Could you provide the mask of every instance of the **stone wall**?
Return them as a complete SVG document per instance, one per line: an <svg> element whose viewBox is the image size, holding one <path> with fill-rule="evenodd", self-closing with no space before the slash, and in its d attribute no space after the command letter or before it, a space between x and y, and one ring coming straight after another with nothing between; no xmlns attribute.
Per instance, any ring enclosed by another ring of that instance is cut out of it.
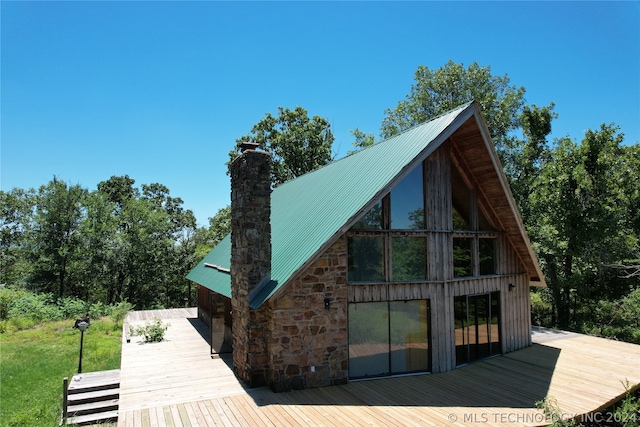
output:
<svg viewBox="0 0 640 427"><path fill-rule="evenodd" d="M271 251L270 196L271 192L270 159L269 153L247 149L230 165L231 185L231 279L233 323L232 327L233 343L233 363L236 374L251 387L266 385L269 360L267 350L269 333L268 328L268 307L264 306L257 310L250 309L247 298L256 287L271 273Z"/></svg>
<svg viewBox="0 0 640 427"><path fill-rule="evenodd" d="M312 264L278 295L269 302L271 309L271 337L269 346L270 366L270 383L274 392L346 383L348 379L347 269L347 239L343 236ZM325 308L325 298L329 298L329 308Z"/></svg>

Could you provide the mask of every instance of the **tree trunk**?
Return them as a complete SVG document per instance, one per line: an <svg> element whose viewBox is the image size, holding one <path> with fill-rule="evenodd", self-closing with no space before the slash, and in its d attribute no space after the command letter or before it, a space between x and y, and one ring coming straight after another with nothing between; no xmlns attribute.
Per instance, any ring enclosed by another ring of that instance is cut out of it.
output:
<svg viewBox="0 0 640 427"><path fill-rule="evenodd" d="M558 275L557 270L556 260L554 255L546 253L543 256L547 265L549 277L548 285L552 292L554 303L554 308L552 311L552 321L553 325L556 325L557 317L559 317L561 310L561 295Z"/></svg>

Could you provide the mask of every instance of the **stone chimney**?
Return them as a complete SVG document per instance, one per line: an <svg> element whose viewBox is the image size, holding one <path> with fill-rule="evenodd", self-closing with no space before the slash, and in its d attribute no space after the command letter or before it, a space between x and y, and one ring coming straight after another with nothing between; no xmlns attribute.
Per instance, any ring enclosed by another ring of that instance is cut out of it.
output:
<svg viewBox="0 0 640 427"><path fill-rule="evenodd" d="M251 309L248 299L260 284L269 278L271 270L271 232L270 215L271 207L270 198L271 194L270 153L257 150L257 144L244 143L240 146L243 153L230 164L231 186L231 270L233 353L233 363L236 374L251 387L266 385L269 360L267 347L268 339L266 308Z"/></svg>

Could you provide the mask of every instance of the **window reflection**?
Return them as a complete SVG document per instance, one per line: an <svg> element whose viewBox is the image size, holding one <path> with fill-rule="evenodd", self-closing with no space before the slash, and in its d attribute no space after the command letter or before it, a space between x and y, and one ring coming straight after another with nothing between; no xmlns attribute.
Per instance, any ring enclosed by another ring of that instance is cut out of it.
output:
<svg viewBox="0 0 640 427"><path fill-rule="evenodd" d="M351 378L384 375L389 373L389 315L387 302L374 302L370 303L348 304L349 354L349 374Z"/></svg>
<svg viewBox="0 0 640 427"><path fill-rule="evenodd" d="M392 190L390 194L391 204L391 229L425 229L423 180L422 165L419 165Z"/></svg>
<svg viewBox="0 0 640 427"><path fill-rule="evenodd" d="M473 239L469 238L453 238L453 253L454 277L467 277L473 275L473 262L471 248Z"/></svg>
<svg viewBox="0 0 640 427"><path fill-rule="evenodd" d="M454 297L456 356L456 365L460 365L494 355L501 354L501 348L499 324L500 308L500 292L487 294Z"/></svg>
<svg viewBox="0 0 640 427"><path fill-rule="evenodd" d="M484 213L482 209L478 208L478 224L479 230L488 231L492 231L495 229L494 228L488 220Z"/></svg>
<svg viewBox="0 0 640 427"><path fill-rule="evenodd" d="M372 208L359 220L354 224L353 229L356 230L379 230L383 228L382 209L382 202L380 201Z"/></svg>
<svg viewBox="0 0 640 427"><path fill-rule="evenodd" d="M467 187L462 177L456 167L452 165L451 172L452 194L452 203L453 225L453 230L471 230L471 192Z"/></svg>
<svg viewBox="0 0 640 427"><path fill-rule="evenodd" d="M356 378L423 371L430 371L429 330L429 300L410 300L408 301L391 301L360 303L349 303L348 308L349 354L349 377Z"/></svg>
<svg viewBox="0 0 640 427"><path fill-rule="evenodd" d="M383 253L383 237L349 237L347 242L348 246L348 280L354 282L378 282L384 280Z"/></svg>
<svg viewBox="0 0 640 427"><path fill-rule="evenodd" d="M426 268L427 264L426 259L426 238L414 237L401 237L392 239L392 277L393 281L427 280L427 275Z"/></svg>
<svg viewBox="0 0 640 427"><path fill-rule="evenodd" d="M489 275L496 274L495 259L495 239L481 238L479 241L479 253L480 275Z"/></svg>
<svg viewBox="0 0 640 427"><path fill-rule="evenodd" d="M428 300L413 300L409 301L390 301L390 341L391 373L400 373L430 370L428 324Z"/></svg>

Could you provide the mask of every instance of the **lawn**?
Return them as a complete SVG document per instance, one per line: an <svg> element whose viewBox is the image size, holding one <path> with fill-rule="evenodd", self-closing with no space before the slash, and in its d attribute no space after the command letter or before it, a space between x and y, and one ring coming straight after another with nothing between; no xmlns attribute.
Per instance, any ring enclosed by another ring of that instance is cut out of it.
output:
<svg viewBox="0 0 640 427"><path fill-rule="evenodd" d="M60 420L62 393L62 383L65 376L70 378L77 372L79 354L80 332L73 328L73 320L58 322L51 322L40 325L33 329L0 333L0 427L28 427L58 426ZM83 372L119 369L121 350L121 327L108 318L92 321L84 337Z"/></svg>

